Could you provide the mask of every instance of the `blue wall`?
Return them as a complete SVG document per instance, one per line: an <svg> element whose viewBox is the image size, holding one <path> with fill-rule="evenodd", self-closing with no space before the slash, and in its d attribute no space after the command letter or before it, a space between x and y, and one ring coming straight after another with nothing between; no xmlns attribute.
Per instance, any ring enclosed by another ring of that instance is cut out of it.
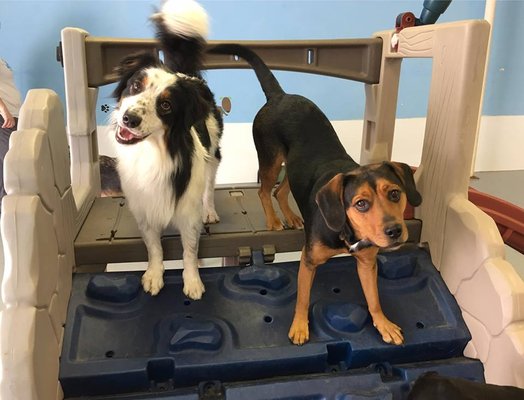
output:
<svg viewBox="0 0 524 400"><path fill-rule="evenodd" d="M64 90L62 69L55 59L55 49L60 39L60 30L67 26L81 27L94 36L145 38L153 36L152 26L147 19L159 1L128 0L10 1L0 0L0 54L13 67L19 87L24 94L29 88L44 87L53 89L63 97ZM211 39L246 40L279 39L314 39L370 37L373 32L393 28L397 13L411 11L419 15L423 1L398 1L340 0L336 1L282 0L200 0L211 16ZM524 115L524 74L524 52L517 50L524 38L524 1L498 0L484 111L487 115ZM316 101L332 120L361 119L364 107L363 84L338 79L278 71L277 75L286 91L303 94ZM225 96L232 98L233 110L225 122L250 122L264 99L252 71L208 71L207 78L218 100ZM425 116L431 66L430 60L406 60L403 64L398 106L398 118ZM455 0L438 22L483 18L485 1ZM101 88L97 118L100 125L106 123L107 115L101 111L101 104L113 104L110 97L111 87Z"/></svg>

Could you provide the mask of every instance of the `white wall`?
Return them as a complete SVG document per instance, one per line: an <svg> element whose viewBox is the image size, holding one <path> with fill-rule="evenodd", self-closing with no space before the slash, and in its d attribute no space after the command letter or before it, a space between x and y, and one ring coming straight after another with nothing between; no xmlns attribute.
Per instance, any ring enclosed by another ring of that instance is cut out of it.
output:
<svg viewBox="0 0 524 400"><path fill-rule="evenodd" d="M524 170L524 116L482 116L476 162L474 171ZM223 159L218 172L217 183L224 184L255 182L257 178L258 162L252 137L250 123L226 123L222 143L222 149ZM393 146L393 160L405 162L416 167L420 162L425 126L425 118L411 118L409 119L397 119L395 129L395 140ZM333 121L333 125L346 149L357 162L360 158L360 153L362 129L362 121L352 120L348 121ZM99 154L114 155L114 151L111 144L110 130L108 126L98 126Z"/></svg>

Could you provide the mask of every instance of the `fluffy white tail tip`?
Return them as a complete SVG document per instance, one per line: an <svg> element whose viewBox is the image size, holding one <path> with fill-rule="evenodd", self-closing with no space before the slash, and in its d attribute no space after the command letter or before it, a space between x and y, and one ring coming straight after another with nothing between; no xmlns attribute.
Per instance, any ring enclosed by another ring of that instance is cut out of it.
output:
<svg viewBox="0 0 524 400"><path fill-rule="evenodd" d="M199 37L207 39L209 29L208 22L208 15L202 6L194 0L167 0L162 5L160 12L153 16L154 19L159 18L163 20L165 25L169 31L175 34L186 37Z"/></svg>

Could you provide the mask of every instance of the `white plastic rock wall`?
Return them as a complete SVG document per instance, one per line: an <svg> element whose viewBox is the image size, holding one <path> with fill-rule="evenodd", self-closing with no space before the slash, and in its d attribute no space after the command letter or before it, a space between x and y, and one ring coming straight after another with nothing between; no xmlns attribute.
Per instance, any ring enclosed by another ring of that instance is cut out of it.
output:
<svg viewBox="0 0 524 400"><path fill-rule="evenodd" d="M69 154L65 130L63 107L57 95L48 89L29 90L20 114L19 128L10 138L10 148L5 159L5 184L8 195L3 198L1 222L5 264L1 290L3 307L0 313L0 348L1 360L0 399L13 400L53 400L63 397L58 380L59 357L68 302L70 297L74 261L73 244L73 225L75 210L70 181Z"/></svg>

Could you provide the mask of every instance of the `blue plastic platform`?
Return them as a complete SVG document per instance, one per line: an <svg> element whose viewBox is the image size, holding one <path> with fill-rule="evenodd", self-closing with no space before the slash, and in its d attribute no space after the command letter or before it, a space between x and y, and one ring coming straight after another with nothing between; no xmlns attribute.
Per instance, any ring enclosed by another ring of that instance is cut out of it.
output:
<svg viewBox="0 0 524 400"><path fill-rule="evenodd" d="M253 266L241 269L236 267L201 269L201 276L207 290L201 301L191 301L183 295L181 271L165 271L165 287L155 298L143 292L140 282L141 273L75 274L65 330L60 372L60 381L66 397L119 394L196 387L204 382L217 381L225 383L287 377L285 381L312 379L311 374L331 372L343 374L329 377L335 382L344 377L360 381L380 379L380 374L367 372L365 380L350 372L377 364L390 365L410 364L430 361L433 366L438 359L450 370L456 361L461 365L455 377L470 374L469 379L483 380L481 362L460 358L470 335L462 319L459 308L424 250L413 248L379 255L379 289L382 306L387 316L403 328L406 345L396 346L384 343L371 323L357 275L355 260L351 257L334 258L318 269L311 295L310 342L300 347L291 344L287 337L295 306L297 262ZM235 398L279 398L261 394L260 397L230 397ZM406 373L398 373L404 377L400 381L409 384ZM392 397L370 397L379 399Z"/></svg>
<svg viewBox="0 0 524 400"><path fill-rule="evenodd" d="M355 369L344 371L335 371L330 373L309 375L305 377L285 377L274 379L223 384L217 381L209 381L200 383L196 388L171 389L166 386L163 391L158 389L153 393L147 393L123 395L115 395L96 397L97 400L149 400L153 399L170 400L218 400L222 399L233 400L401 400L406 399L414 381L427 371L433 371L443 376L450 376L474 381L483 382L483 368L480 361L463 358L399 365L393 367L388 364L378 364L365 369Z"/></svg>

